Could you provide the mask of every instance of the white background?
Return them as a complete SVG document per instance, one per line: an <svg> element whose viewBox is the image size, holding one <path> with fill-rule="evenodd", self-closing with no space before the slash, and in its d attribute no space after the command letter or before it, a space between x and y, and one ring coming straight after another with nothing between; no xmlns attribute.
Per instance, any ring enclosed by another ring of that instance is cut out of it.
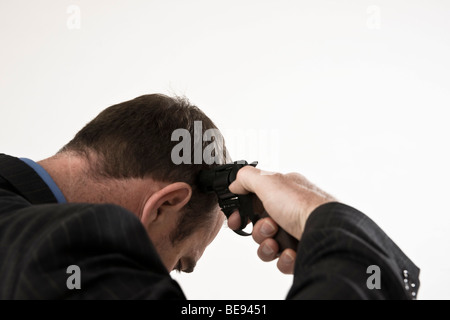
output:
<svg viewBox="0 0 450 320"><path fill-rule="evenodd" d="M207 113L225 133L233 159L259 160L261 168L285 172L298 171L342 201L363 211L379 224L422 270L420 299L449 299L450 247L449 173L450 45L450 2L442 0L258 1L254 0L200 1L75 0L43 1L1 0L0 8L0 152L39 160L50 156L73 137L80 128L106 107L148 93L184 94ZM256 244L249 238L240 237L225 228L205 253L193 275L175 275L189 299L283 299L293 278L280 274L273 263L263 263L256 256Z"/></svg>

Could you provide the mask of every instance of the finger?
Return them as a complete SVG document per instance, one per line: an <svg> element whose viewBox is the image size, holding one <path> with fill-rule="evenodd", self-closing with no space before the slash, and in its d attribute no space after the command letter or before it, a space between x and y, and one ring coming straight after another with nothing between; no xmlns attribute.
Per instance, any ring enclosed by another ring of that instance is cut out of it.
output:
<svg viewBox="0 0 450 320"><path fill-rule="evenodd" d="M228 227L233 230L236 230L240 228L241 223L241 219L238 211L234 211L236 212L232 213L228 219Z"/></svg>
<svg viewBox="0 0 450 320"><path fill-rule="evenodd" d="M269 238L262 242L257 251L258 256L261 260L266 262L274 260L277 257L279 249L278 244L273 238Z"/></svg>
<svg viewBox="0 0 450 320"><path fill-rule="evenodd" d="M281 254L278 260L277 265L278 268L282 273L287 274L292 274L294 273L294 269L296 257L296 253L294 250L290 249L285 249Z"/></svg>
<svg viewBox="0 0 450 320"><path fill-rule="evenodd" d="M308 214L312 212L311 207L317 207L311 202L318 197L313 191L305 192L310 189L300 186L293 181L278 173L267 173L251 166L246 166L239 170L235 181L229 187L230 191L237 194L245 192L251 192L256 194L261 201L266 211L277 223L282 228L288 233L298 239L300 239ZM310 198L311 195L315 195L316 197Z"/></svg>
<svg viewBox="0 0 450 320"><path fill-rule="evenodd" d="M237 230L240 229L241 225L241 218L238 210L236 210L236 211L232 213L228 219L228 227L233 230ZM246 225L247 225L251 222L250 219L247 219L247 221Z"/></svg>
<svg viewBox="0 0 450 320"><path fill-rule="evenodd" d="M229 186L229 190L233 193L238 194L242 194L250 192L256 194L269 214L274 214L273 218L277 221L277 217L284 211L280 209L292 203L292 199L297 199L298 197L297 184L284 178L283 174L275 173L270 173L250 166L246 166L238 171L236 180Z"/></svg>
<svg viewBox="0 0 450 320"><path fill-rule="evenodd" d="M235 181L229 186L229 190L233 193L238 194L246 194L250 192L256 193L256 188L257 183L255 183L255 179L260 182L260 177L262 177L262 170L256 168L251 166L245 166L238 171L237 177Z"/></svg>
<svg viewBox="0 0 450 320"><path fill-rule="evenodd" d="M278 226L273 219L269 218L264 218L262 219L261 219L254 225L252 235L253 239L259 244L261 244L265 239L274 237L278 230Z"/></svg>

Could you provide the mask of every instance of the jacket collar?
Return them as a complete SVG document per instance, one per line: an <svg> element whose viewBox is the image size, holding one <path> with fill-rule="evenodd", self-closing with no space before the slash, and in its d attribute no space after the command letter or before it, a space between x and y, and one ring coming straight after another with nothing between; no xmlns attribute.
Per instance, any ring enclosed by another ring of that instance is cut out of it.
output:
<svg viewBox="0 0 450 320"><path fill-rule="evenodd" d="M20 195L29 201L30 203L35 204L56 203L57 201L55 197L47 185L32 168L16 157L9 156L4 154L0 154L0 188L4 188L15 193ZM2 179L9 183L10 187L4 187L2 183Z"/></svg>

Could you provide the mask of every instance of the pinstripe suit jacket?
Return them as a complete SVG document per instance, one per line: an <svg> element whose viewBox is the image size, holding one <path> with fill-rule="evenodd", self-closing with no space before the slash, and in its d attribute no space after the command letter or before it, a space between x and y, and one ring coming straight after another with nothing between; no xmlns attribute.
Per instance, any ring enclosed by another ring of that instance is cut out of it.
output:
<svg viewBox="0 0 450 320"><path fill-rule="evenodd" d="M73 204L56 204L56 200L47 186L33 170L19 159L5 155L0 155L0 299L183 299L184 295L176 282L169 276L140 221L131 213L120 207L113 205ZM68 277L67 268L72 265L79 265L81 273L81 289L69 290L66 284Z"/></svg>
<svg viewBox="0 0 450 320"><path fill-rule="evenodd" d="M56 200L47 186L33 170L17 158L0 154L0 299L183 299L184 295L176 282L171 279L140 222L134 215L122 208L112 205L72 204L56 204ZM415 299L419 286L419 270L380 228L366 216L355 209L340 203L330 203L317 208L308 219L302 238L299 244L293 284L287 298L293 299ZM69 290L66 285L67 269L71 265L79 265L81 272L81 290ZM370 266L378 267L380 288L369 286L378 280L372 277Z"/></svg>

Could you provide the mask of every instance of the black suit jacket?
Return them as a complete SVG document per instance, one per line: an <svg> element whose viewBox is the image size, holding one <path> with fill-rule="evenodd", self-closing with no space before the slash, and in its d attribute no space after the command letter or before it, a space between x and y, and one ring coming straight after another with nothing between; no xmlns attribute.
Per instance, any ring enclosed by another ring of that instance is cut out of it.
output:
<svg viewBox="0 0 450 320"><path fill-rule="evenodd" d="M56 204L56 200L47 186L33 170L19 159L0 154L0 299L169 299L183 299L184 295L178 285L167 272L141 223L133 214L122 208L114 205L72 204ZM67 268L72 265L80 266L81 273L81 290L69 290L66 284L68 277Z"/></svg>
<svg viewBox="0 0 450 320"><path fill-rule="evenodd" d="M140 221L131 213L121 207L113 205L75 204L57 204L54 196L47 186L33 170L19 159L5 155L0 156L0 299L185 299L182 291L166 270ZM419 270L383 232L380 228L364 215L351 207L338 203L332 203L321 206L311 214L299 245L293 285L288 295L288 299L406 299L415 297L419 284L418 278ZM69 290L66 284L68 277L67 268L72 265L80 266L81 273L81 290ZM367 267L376 264L381 269L381 289L369 289L367 285Z"/></svg>

